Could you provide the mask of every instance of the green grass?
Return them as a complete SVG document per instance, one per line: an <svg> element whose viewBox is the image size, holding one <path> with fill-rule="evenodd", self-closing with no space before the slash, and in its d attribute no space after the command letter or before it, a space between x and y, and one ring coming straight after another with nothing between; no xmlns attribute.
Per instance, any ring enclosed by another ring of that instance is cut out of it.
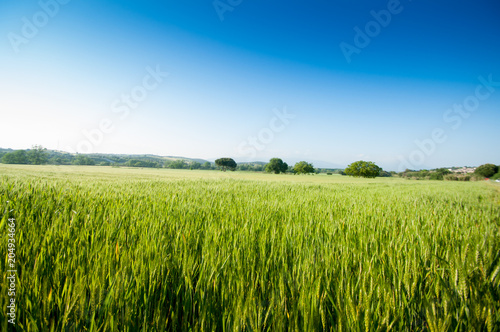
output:
<svg viewBox="0 0 500 332"><path fill-rule="evenodd" d="M500 327L500 193L498 185L479 182L410 181L388 178L367 180L325 175L296 176L229 172L58 166L0 166L1 230L7 237L6 219L14 217L17 221L16 241L17 267L20 279L16 295L18 329L28 331L62 330L137 331L191 330L218 331L308 331L429 330L498 331ZM6 258L1 260L2 282L0 322L6 328L7 287ZM7 257L7 247L5 239L0 248L0 256Z"/></svg>

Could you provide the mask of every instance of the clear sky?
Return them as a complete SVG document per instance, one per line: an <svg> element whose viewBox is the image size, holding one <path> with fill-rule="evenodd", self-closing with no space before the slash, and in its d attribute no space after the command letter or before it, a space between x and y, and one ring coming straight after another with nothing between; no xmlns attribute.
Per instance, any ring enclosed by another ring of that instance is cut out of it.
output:
<svg viewBox="0 0 500 332"><path fill-rule="evenodd" d="M389 171L407 167L415 169L500 163L500 5L498 1L452 1L400 0L381 1L321 0L308 1L208 0L159 1L53 0L31 1L1 0L0 5L0 110L1 114L0 147L24 149L36 144L65 151L164 155L211 159L227 156L239 161L266 161L273 157L280 157L289 163L305 160L321 167L345 166L355 160L371 160Z"/></svg>

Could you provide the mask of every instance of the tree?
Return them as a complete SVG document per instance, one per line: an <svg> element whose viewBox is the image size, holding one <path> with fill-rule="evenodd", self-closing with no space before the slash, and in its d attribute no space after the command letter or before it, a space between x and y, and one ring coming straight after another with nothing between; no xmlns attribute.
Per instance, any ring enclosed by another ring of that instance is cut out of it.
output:
<svg viewBox="0 0 500 332"><path fill-rule="evenodd" d="M264 166L259 164L254 164L251 169L250 167L249 170L253 170L255 172L260 172L264 170Z"/></svg>
<svg viewBox="0 0 500 332"><path fill-rule="evenodd" d="M77 155L73 163L76 165L95 165L95 161L87 156L79 154L80 155Z"/></svg>
<svg viewBox="0 0 500 332"><path fill-rule="evenodd" d="M46 164L48 160L47 152L46 154L47 149L39 145L34 145L31 150L28 151L27 156L31 164L38 165Z"/></svg>
<svg viewBox="0 0 500 332"><path fill-rule="evenodd" d="M187 162L181 159L177 159L179 160L174 160L174 161L170 163L168 167L170 168L177 169L181 169L188 168Z"/></svg>
<svg viewBox="0 0 500 332"><path fill-rule="evenodd" d="M231 158L220 158L216 160L215 159L215 164L219 167L225 172L228 169L232 171L235 171L237 166L237 163Z"/></svg>
<svg viewBox="0 0 500 332"><path fill-rule="evenodd" d="M392 177L392 174L389 172L381 170L380 174L377 176L382 177Z"/></svg>
<svg viewBox="0 0 500 332"><path fill-rule="evenodd" d="M55 156L49 159L51 160L47 161L51 164L58 165L60 165L64 163L63 159L59 156Z"/></svg>
<svg viewBox="0 0 500 332"><path fill-rule="evenodd" d="M190 169L200 169L201 167L201 163L194 161L192 161L190 165Z"/></svg>
<svg viewBox="0 0 500 332"><path fill-rule="evenodd" d="M272 158L268 164L266 164L265 168L266 172L270 172L268 173L274 172L275 174L286 173L288 169L288 164L282 161L282 159L278 158Z"/></svg>
<svg viewBox="0 0 500 332"><path fill-rule="evenodd" d="M362 161L358 161L349 165L344 171L346 175L358 177L373 178L377 177L380 173L383 170L373 162Z"/></svg>
<svg viewBox="0 0 500 332"><path fill-rule="evenodd" d="M201 167L203 169L210 170L212 166L211 163L207 161L208 162L203 163Z"/></svg>
<svg viewBox="0 0 500 332"><path fill-rule="evenodd" d="M452 173L452 172L445 168L440 168L433 170L430 174L429 179L432 180L443 180L445 176Z"/></svg>
<svg viewBox="0 0 500 332"><path fill-rule="evenodd" d="M27 164L28 160L27 155L25 150L15 150L17 151L10 152L5 154L2 158L2 162L6 164Z"/></svg>
<svg viewBox="0 0 500 332"><path fill-rule="evenodd" d="M303 174L314 173L315 171L315 170L313 165L304 161L300 161L294 165L293 170L296 174Z"/></svg>
<svg viewBox="0 0 500 332"><path fill-rule="evenodd" d="M491 164L487 163L489 164L484 164L476 168L475 172L473 173L489 178L496 174L498 171L498 166Z"/></svg>
<svg viewBox="0 0 500 332"><path fill-rule="evenodd" d="M125 164L126 166L133 167L152 168L158 168L161 166L158 162L147 160L129 159Z"/></svg>

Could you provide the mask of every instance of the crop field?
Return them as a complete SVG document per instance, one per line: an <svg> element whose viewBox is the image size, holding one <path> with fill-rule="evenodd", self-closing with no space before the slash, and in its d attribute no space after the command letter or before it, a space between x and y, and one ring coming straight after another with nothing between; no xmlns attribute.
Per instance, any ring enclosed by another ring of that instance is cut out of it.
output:
<svg viewBox="0 0 500 332"><path fill-rule="evenodd" d="M321 175L298 176L231 172L62 166L0 166L1 295L0 330L7 330L9 270L16 270L16 329L24 331L329 331L500 331L500 187L496 183L476 182L412 181L395 178L362 179ZM8 242L9 218L15 219L15 268L10 267Z"/></svg>

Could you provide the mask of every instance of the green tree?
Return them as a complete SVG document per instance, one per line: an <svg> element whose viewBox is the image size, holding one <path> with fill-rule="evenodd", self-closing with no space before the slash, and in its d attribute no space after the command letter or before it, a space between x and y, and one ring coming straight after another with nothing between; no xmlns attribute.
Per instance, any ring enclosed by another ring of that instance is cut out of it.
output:
<svg viewBox="0 0 500 332"><path fill-rule="evenodd" d="M286 173L288 169L288 164L282 161L282 159L278 158L272 158L268 164L266 164L265 168L266 172L270 172L268 173L274 172L275 174Z"/></svg>
<svg viewBox="0 0 500 332"><path fill-rule="evenodd" d="M208 162L203 163L201 167L201 168L206 170L210 170L212 167L211 163L207 161Z"/></svg>
<svg viewBox="0 0 500 332"><path fill-rule="evenodd" d="M392 177L392 174L389 172L381 170L379 175L377 176L382 177Z"/></svg>
<svg viewBox="0 0 500 332"><path fill-rule="evenodd" d="M259 164L254 164L251 169L248 170L252 170L256 172L260 172L264 171L264 166Z"/></svg>
<svg viewBox="0 0 500 332"><path fill-rule="evenodd" d="M200 169L201 167L201 163L194 161L192 163L191 161L190 168L191 169Z"/></svg>
<svg viewBox="0 0 500 332"><path fill-rule="evenodd" d="M487 178L489 178L496 174L498 171L498 166L493 164L491 164L487 163L489 164L484 164L476 168L475 172L473 173L478 174Z"/></svg>
<svg viewBox="0 0 500 332"><path fill-rule="evenodd" d="M48 162L51 164L56 165L60 165L64 163L63 159L59 156L55 156L51 158L50 158Z"/></svg>
<svg viewBox="0 0 500 332"><path fill-rule="evenodd" d="M224 171L225 171L228 169L232 171L236 170L237 164L232 158L220 158L216 160L215 159L215 164L219 167Z"/></svg>
<svg viewBox="0 0 500 332"><path fill-rule="evenodd" d="M145 160L133 159L129 159L125 164L126 166L135 167L152 168L156 168L160 167L160 164L154 161Z"/></svg>
<svg viewBox="0 0 500 332"><path fill-rule="evenodd" d="M30 163L35 165L39 165L46 164L48 160L47 152L47 149L39 145L35 145L27 152L27 156Z"/></svg>
<svg viewBox="0 0 500 332"><path fill-rule="evenodd" d="M313 164L308 163L305 161L301 161L297 163L296 163L293 168L294 173L299 174L303 174L314 173L315 171Z"/></svg>
<svg viewBox="0 0 500 332"><path fill-rule="evenodd" d="M188 166L186 162L184 160L178 159L179 160L175 160L167 167L171 168L176 169L181 169L188 168Z"/></svg>
<svg viewBox="0 0 500 332"><path fill-rule="evenodd" d="M436 169L431 172L430 173L429 179L432 180L443 180L445 176L452 173L452 172L445 168L438 168L440 169Z"/></svg>
<svg viewBox="0 0 500 332"><path fill-rule="evenodd" d="M73 162L76 165L95 165L95 161L87 156L79 154L78 154Z"/></svg>
<svg viewBox="0 0 500 332"><path fill-rule="evenodd" d="M346 175L358 177L373 178L377 177L380 173L383 170L373 162L362 161L358 161L349 165L344 171Z"/></svg>
<svg viewBox="0 0 500 332"><path fill-rule="evenodd" d="M25 150L15 150L17 151L10 152L5 154L2 158L2 162L6 164L27 164L28 160L27 155Z"/></svg>

